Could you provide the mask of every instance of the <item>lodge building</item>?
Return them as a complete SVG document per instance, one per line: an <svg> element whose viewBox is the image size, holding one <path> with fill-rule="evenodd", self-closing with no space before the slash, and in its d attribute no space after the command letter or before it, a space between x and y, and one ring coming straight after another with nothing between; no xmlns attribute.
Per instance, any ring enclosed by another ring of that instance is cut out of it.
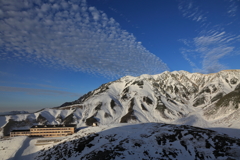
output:
<svg viewBox="0 0 240 160"><path fill-rule="evenodd" d="M71 125L36 125L31 127L30 130L14 130L10 132L10 137L21 136L41 137L60 137L64 136L71 135L75 132L76 126L77 125L73 125L69 124Z"/></svg>
<svg viewBox="0 0 240 160"><path fill-rule="evenodd" d="M21 136L30 136L30 130L12 130L10 133L10 137Z"/></svg>

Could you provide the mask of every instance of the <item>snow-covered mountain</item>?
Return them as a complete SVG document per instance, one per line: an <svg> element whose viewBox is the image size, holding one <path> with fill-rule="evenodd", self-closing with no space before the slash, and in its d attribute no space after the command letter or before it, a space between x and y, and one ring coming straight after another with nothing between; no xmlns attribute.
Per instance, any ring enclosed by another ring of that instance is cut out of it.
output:
<svg viewBox="0 0 240 160"><path fill-rule="evenodd" d="M184 71L164 72L157 75L142 75L139 77L126 76L116 81L107 83L72 102L68 102L59 107L50 109L46 109L30 114L21 114L5 116L0 116L0 123L2 134L8 134L11 129L22 128L26 128L34 124L76 123L79 127L96 123L103 125L122 123L155 122L173 124L182 124L206 128L236 128L240 129L240 70L226 70L218 73L209 74L191 73ZM233 136L239 136L239 131Z"/></svg>
<svg viewBox="0 0 240 160"><path fill-rule="evenodd" d="M67 102L59 107L43 109L34 113L25 113L0 116L1 135L7 135L13 129L26 129L35 124L68 124L75 123L79 129L78 132L70 136L63 137L60 142L39 146L35 144L39 141L51 141L51 138L38 138L18 137L2 140L0 140L0 155L3 155L2 159L24 159L29 160L34 159L38 160L49 159L147 159L202 159L206 160L215 159L239 159L240 139L240 70L228 70L217 73L209 74L191 73L184 71L165 72L157 75L143 75L139 77L126 76L116 81L105 84L72 102ZM98 123L99 127L82 127L94 123ZM225 135L217 132L223 132L229 134L230 136Z"/></svg>

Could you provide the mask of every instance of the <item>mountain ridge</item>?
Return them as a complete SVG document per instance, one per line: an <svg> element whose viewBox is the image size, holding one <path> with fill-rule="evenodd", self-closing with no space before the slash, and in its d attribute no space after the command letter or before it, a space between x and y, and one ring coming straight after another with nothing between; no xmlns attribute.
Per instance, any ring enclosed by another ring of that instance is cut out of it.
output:
<svg viewBox="0 0 240 160"><path fill-rule="evenodd" d="M123 77L115 81L104 84L98 88L84 95L78 99L72 102L67 102L60 106L52 109L47 109L34 113L30 114L0 117L5 122L1 126L2 133L6 134L12 129L28 127L21 124L27 122L28 126L35 124L74 123L79 127L96 123L103 125L118 123L127 123L154 122L176 124L185 124L205 128L223 127L230 128L239 128L239 122L240 120L238 116L240 107L240 103L238 99L239 94L238 89L240 86L240 70L224 70L217 73L208 74L194 73L190 73L186 71L175 71L171 72L167 71L156 75L142 75L138 77L128 76Z"/></svg>

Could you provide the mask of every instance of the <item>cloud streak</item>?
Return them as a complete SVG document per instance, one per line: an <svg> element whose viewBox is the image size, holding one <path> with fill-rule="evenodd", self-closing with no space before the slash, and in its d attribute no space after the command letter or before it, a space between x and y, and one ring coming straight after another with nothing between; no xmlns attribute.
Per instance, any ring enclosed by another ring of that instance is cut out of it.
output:
<svg viewBox="0 0 240 160"><path fill-rule="evenodd" d="M18 85L31 86L44 88L59 89L67 89L65 88L52 86L52 85L45 84L33 83L27 83L12 81L0 81L0 83L7 84L15 84L16 85L17 84ZM1 71L0 73L1 75Z"/></svg>
<svg viewBox="0 0 240 160"><path fill-rule="evenodd" d="M121 29L119 24L112 18L108 18L105 13L87 5L85 0L77 1L56 0L42 1L37 1L25 0L21 1L15 0L2 0L0 3L0 26L1 30L0 35L0 59L9 60L15 58L44 65L50 67L60 67L66 69L111 77L118 77L127 75L154 74L164 71L168 69L167 65L137 42L135 37L126 31Z"/></svg>
<svg viewBox="0 0 240 160"><path fill-rule="evenodd" d="M7 92L20 92L25 93L29 95L42 95L47 96L45 95L50 96L65 96L74 97L78 97L82 96L81 94L69 92L64 91L52 90L42 89L28 88L14 87L4 86L0 86L0 91Z"/></svg>

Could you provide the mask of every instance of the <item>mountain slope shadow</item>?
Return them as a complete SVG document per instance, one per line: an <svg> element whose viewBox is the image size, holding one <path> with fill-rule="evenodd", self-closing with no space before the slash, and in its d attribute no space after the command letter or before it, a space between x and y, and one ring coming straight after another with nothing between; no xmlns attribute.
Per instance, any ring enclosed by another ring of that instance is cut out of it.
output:
<svg viewBox="0 0 240 160"><path fill-rule="evenodd" d="M21 147L16 153L14 156L14 157L7 159L10 160L19 160L19 157L21 157L21 159L24 159L22 155L25 149L29 147L29 144L31 140L30 138L26 138L23 143Z"/></svg>

